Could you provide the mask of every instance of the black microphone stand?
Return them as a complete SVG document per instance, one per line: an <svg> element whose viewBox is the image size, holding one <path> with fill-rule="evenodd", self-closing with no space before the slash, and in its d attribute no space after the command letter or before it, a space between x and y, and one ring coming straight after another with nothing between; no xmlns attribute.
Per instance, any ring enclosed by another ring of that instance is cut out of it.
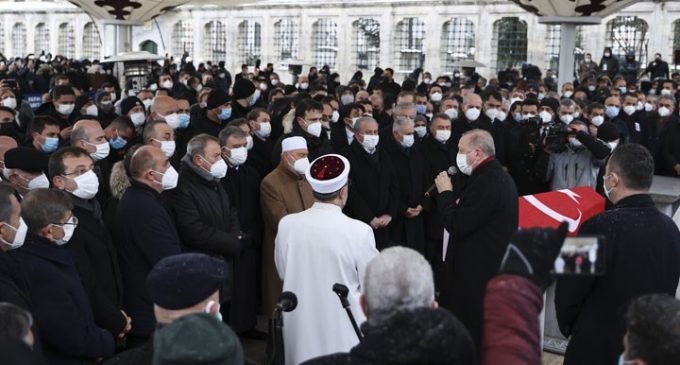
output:
<svg viewBox="0 0 680 365"><path fill-rule="evenodd" d="M282 309L278 305L274 311L271 322L272 334L272 357L269 362L270 365L285 365L285 356L283 338L282 329L283 331L283 324Z"/></svg>
<svg viewBox="0 0 680 365"><path fill-rule="evenodd" d="M363 335L360 330L350 308L350 304L347 298L349 290L346 285L341 284L337 283L333 285L333 290L338 296L342 306L345 310L350 320L354 330L357 336L360 341L363 339Z"/></svg>

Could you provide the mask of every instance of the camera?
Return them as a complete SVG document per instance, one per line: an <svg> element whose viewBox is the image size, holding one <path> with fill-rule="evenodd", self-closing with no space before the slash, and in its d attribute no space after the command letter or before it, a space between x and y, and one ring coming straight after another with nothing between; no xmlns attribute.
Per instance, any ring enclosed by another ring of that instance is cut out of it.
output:
<svg viewBox="0 0 680 365"><path fill-rule="evenodd" d="M550 152L557 153L563 152L567 149L568 136L570 132L568 126L563 123L559 122L550 122L545 128L545 138L544 147L548 149Z"/></svg>

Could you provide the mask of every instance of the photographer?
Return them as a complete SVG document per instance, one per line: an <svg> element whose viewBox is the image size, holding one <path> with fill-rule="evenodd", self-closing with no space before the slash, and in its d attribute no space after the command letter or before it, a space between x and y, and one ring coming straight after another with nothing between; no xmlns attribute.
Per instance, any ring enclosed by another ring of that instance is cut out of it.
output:
<svg viewBox="0 0 680 365"><path fill-rule="evenodd" d="M508 124L506 134L506 151L508 170L514 181L517 187L519 195L531 194L546 191L547 187L542 178L539 180L535 179L535 168L537 160L543 153L540 148L541 138L540 133L542 122L538 115L539 101L533 97L520 102L521 108L521 119L518 123L512 124Z"/></svg>
<svg viewBox="0 0 680 365"><path fill-rule="evenodd" d="M562 100L560 107L560 118L562 125L551 124L546 129L543 145L546 153L539 162L537 169L538 176L545 176L546 181L549 182L552 191L573 188L579 186L589 186L595 189L596 183L597 169L601 166L603 161L610 154L610 149L608 145L592 136L588 133L588 129L585 123L579 121L573 122L574 104L572 100Z"/></svg>

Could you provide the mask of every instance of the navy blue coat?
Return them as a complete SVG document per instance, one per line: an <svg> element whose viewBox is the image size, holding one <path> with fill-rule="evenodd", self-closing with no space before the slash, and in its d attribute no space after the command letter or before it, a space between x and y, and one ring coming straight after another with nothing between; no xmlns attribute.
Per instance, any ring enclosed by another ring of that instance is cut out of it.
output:
<svg viewBox="0 0 680 365"><path fill-rule="evenodd" d="M117 207L113 232L118 251L120 267L123 279L124 297L124 309L132 319L132 328L131 335L148 336L154 332L156 322L153 311L153 305L146 288L146 277L155 264L164 257L180 253L180 240L171 217L161 201L161 195L156 191L145 185L132 180L132 186L127 189Z"/></svg>
<svg viewBox="0 0 680 365"><path fill-rule="evenodd" d="M28 287L28 295L33 307L36 322L40 331L44 355L51 365L72 365L95 364L97 358L113 356L115 344L113 336L106 330L95 325L93 313L87 295L78 275L75 255L69 246L59 246L44 238L28 234L24 246L9 253L19 262L21 274L25 279Z"/></svg>

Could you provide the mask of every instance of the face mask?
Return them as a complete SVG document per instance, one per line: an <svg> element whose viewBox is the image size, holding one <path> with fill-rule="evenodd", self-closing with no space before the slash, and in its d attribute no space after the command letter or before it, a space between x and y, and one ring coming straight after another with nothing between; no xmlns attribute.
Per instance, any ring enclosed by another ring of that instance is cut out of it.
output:
<svg viewBox="0 0 680 365"><path fill-rule="evenodd" d="M671 90L666 89L662 89L661 91L661 95L662 95L666 96L671 95Z"/></svg>
<svg viewBox="0 0 680 365"><path fill-rule="evenodd" d="M608 144L610 148L610 151L613 152L616 147L617 147L619 142L615 141L613 142L609 142Z"/></svg>
<svg viewBox="0 0 680 365"><path fill-rule="evenodd" d="M133 90L128 90L127 94L129 96L127 97L132 97L136 96L136 92Z"/></svg>
<svg viewBox="0 0 680 365"><path fill-rule="evenodd" d="M230 108L223 108L218 116L218 119L223 120L221 121L228 120L231 116L232 112L232 108L228 107Z"/></svg>
<svg viewBox="0 0 680 365"><path fill-rule="evenodd" d="M59 226L63 229L64 233L64 236L60 239L56 239L54 242L59 246L61 246L69 242L72 237L75 230L76 226L75 224L71 224L73 223L73 219L70 219L68 223L72 223L70 224L64 224L63 226Z"/></svg>
<svg viewBox="0 0 680 365"><path fill-rule="evenodd" d="M570 114L568 114L560 116L560 119L563 123L568 125L569 124L574 120L574 116Z"/></svg>
<svg viewBox="0 0 680 365"><path fill-rule="evenodd" d="M74 108L74 104L56 104L58 105L57 110L61 115L67 116L71 114L73 112Z"/></svg>
<svg viewBox="0 0 680 365"><path fill-rule="evenodd" d="M471 107L472 108L467 109L465 113L466 118L471 121L476 121L479 117L481 113L481 112L479 109Z"/></svg>
<svg viewBox="0 0 680 365"><path fill-rule="evenodd" d="M214 162L210 168L209 173L215 178L220 179L226 176L227 171L228 167L223 159L218 159L215 163ZM205 162L208 162L205 158L201 157Z"/></svg>
<svg viewBox="0 0 680 365"><path fill-rule="evenodd" d="M590 85L589 87L588 85L588 89L590 92L594 92L596 90L596 86L592 85Z"/></svg>
<svg viewBox="0 0 680 365"><path fill-rule="evenodd" d="M410 135L404 135L402 141L399 143L405 148L409 148L413 146L414 142L414 137L411 133Z"/></svg>
<svg viewBox="0 0 680 365"><path fill-rule="evenodd" d="M354 129L354 126L355 128L357 121L361 118L357 117L353 117L355 118L351 118L351 128Z"/></svg>
<svg viewBox="0 0 680 365"><path fill-rule="evenodd" d="M620 89L621 94L625 94L627 90L627 88L625 87L619 87L619 91Z"/></svg>
<svg viewBox="0 0 680 365"><path fill-rule="evenodd" d="M578 111L575 111L574 116L575 119L578 119L581 115L582 114Z"/></svg>
<svg viewBox="0 0 680 365"><path fill-rule="evenodd" d="M304 175L310 163L308 159L309 158L302 158L297 160L296 160L293 165L293 170L300 175Z"/></svg>
<svg viewBox="0 0 680 365"><path fill-rule="evenodd" d="M115 137L109 141L109 143L114 150L119 150L123 148L127 145L127 141L121 137L117 136Z"/></svg>
<svg viewBox="0 0 680 365"><path fill-rule="evenodd" d="M513 119L517 122L520 122L522 119L522 114L520 113L516 113L513 115Z"/></svg>
<svg viewBox="0 0 680 365"><path fill-rule="evenodd" d="M456 119L458 117L458 113L457 109L453 108L451 108L444 111L444 113L452 120Z"/></svg>
<svg viewBox="0 0 680 365"><path fill-rule="evenodd" d="M538 95L538 99L541 100L545 98L545 93L539 93Z"/></svg>
<svg viewBox="0 0 680 365"><path fill-rule="evenodd" d="M431 113L426 113L425 115L428 120L432 120L433 116L433 114Z"/></svg>
<svg viewBox="0 0 680 365"><path fill-rule="evenodd" d="M190 116L187 114L181 113L183 114L178 114L178 117L180 122L178 128L179 129L184 129L188 127L190 123Z"/></svg>
<svg viewBox="0 0 680 365"><path fill-rule="evenodd" d="M158 88L158 85L155 83L154 83L150 85L149 88L150 90L155 92Z"/></svg>
<svg viewBox="0 0 680 365"><path fill-rule="evenodd" d="M178 128L180 124L180 122L179 117L177 113L173 113L165 116L161 116L166 122L173 130Z"/></svg>
<svg viewBox="0 0 680 365"><path fill-rule="evenodd" d="M44 173L30 180L28 184L28 190L32 190L45 188L49 188L49 181L46 175Z"/></svg>
<svg viewBox="0 0 680 365"><path fill-rule="evenodd" d="M362 145L367 152L372 153L374 152L379 142L379 136L377 135L364 135L363 141Z"/></svg>
<svg viewBox="0 0 680 365"><path fill-rule="evenodd" d="M255 133L261 138L265 139L269 137L271 133L271 123L269 122L264 122L260 123L260 128L259 130L255 130Z"/></svg>
<svg viewBox="0 0 680 365"><path fill-rule="evenodd" d="M229 162L232 166L239 166L246 162L248 155L248 150L244 147L240 147L238 148L230 149L230 157L227 158Z"/></svg>
<svg viewBox="0 0 680 365"><path fill-rule="evenodd" d="M278 79L273 79L270 81L273 86L274 86L278 85L279 81Z"/></svg>
<svg viewBox="0 0 680 365"><path fill-rule="evenodd" d="M442 100L442 96L444 96L440 93L436 93L438 92L431 94L430 99L433 102L440 102Z"/></svg>
<svg viewBox="0 0 680 365"><path fill-rule="evenodd" d="M339 118L340 117L339 112L334 110L332 113L331 120L334 123L338 122Z"/></svg>
<svg viewBox="0 0 680 365"><path fill-rule="evenodd" d="M98 109L96 105L91 105L86 108L85 113L88 115L97 116L98 114Z"/></svg>
<svg viewBox="0 0 680 365"><path fill-rule="evenodd" d="M353 102L354 102L354 96L352 95L348 95L348 94L346 95L342 95L341 98L341 102L343 105L347 105Z"/></svg>
<svg viewBox="0 0 680 365"><path fill-rule="evenodd" d="M307 126L307 133L315 137L320 137L322 129L322 126L320 122L313 122Z"/></svg>
<svg viewBox="0 0 680 365"><path fill-rule="evenodd" d="M170 80L165 80L165 81L161 83L161 87L167 89L172 89L174 85L172 81Z"/></svg>
<svg viewBox="0 0 680 365"><path fill-rule="evenodd" d="M528 120L532 118L536 117L536 115L532 113L526 113L528 114L523 114L523 120Z"/></svg>
<svg viewBox="0 0 680 365"><path fill-rule="evenodd" d="M447 142L450 139L451 135L451 131L449 130L437 130L435 134L435 139L440 142L443 143Z"/></svg>
<svg viewBox="0 0 680 365"><path fill-rule="evenodd" d="M134 113L129 116L131 120L135 127L138 127L144 124L145 120L145 114L141 112L137 112L139 113Z"/></svg>
<svg viewBox="0 0 680 365"><path fill-rule="evenodd" d="M27 232L27 226L22 218L20 216L20 221L18 227L16 228L6 223L5 225L15 231L15 237L11 243L5 240L0 235L0 241L4 244L9 247L10 250L19 248L19 247L23 246Z"/></svg>
<svg viewBox="0 0 680 365"><path fill-rule="evenodd" d="M603 124L604 120L604 117L602 116L595 116L591 118L591 123L597 127L598 127Z"/></svg>
<svg viewBox="0 0 680 365"><path fill-rule="evenodd" d="M492 121L494 121L496 118L498 114L498 109L494 108L490 108L485 111L486 116Z"/></svg>
<svg viewBox="0 0 680 365"><path fill-rule="evenodd" d="M571 137L569 138L569 142L573 147L577 148L582 146L582 143L580 141L573 137Z"/></svg>
<svg viewBox="0 0 680 365"><path fill-rule="evenodd" d="M304 83L300 83L300 89L306 90L309 86L309 83L303 82Z"/></svg>
<svg viewBox="0 0 680 365"><path fill-rule="evenodd" d="M630 116L636 112L636 107L631 105L626 105L623 109L626 114Z"/></svg>
<svg viewBox="0 0 680 365"><path fill-rule="evenodd" d="M607 199L611 201L610 195L613 189L613 187L609 188L607 188L606 183L607 178L605 176L605 179L603 181L603 187L605 195L607 198Z"/></svg>
<svg viewBox="0 0 680 365"><path fill-rule="evenodd" d="M505 120L507 117L507 113L501 110L499 110L496 116L496 119L500 121L505 121Z"/></svg>
<svg viewBox="0 0 680 365"><path fill-rule="evenodd" d="M11 109L15 109L17 105L17 101L16 98L7 98L3 100L2 101L2 105L6 107Z"/></svg>
<svg viewBox="0 0 680 365"><path fill-rule="evenodd" d="M644 105L641 101L639 102L638 102L636 106L636 110L639 111L644 110Z"/></svg>
<svg viewBox="0 0 680 365"><path fill-rule="evenodd" d="M417 114L423 115L426 114L427 110L426 111L426 106L421 104L417 104L416 106L416 110Z"/></svg>
<svg viewBox="0 0 680 365"><path fill-rule="evenodd" d="M620 111L620 108L615 106L609 106L607 107L606 108L606 113L609 118L615 118L619 115Z"/></svg>
<svg viewBox="0 0 680 365"><path fill-rule="evenodd" d="M548 123L552 121L552 115L550 112L546 111L542 111L538 114L541 118L543 123Z"/></svg>
<svg viewBox="0 0 680 365"><path fill-rule="evenodd" d="M163 175L162 179L160 183L163 190L168 190L173 189L176 187L178 179L178 174L174 167L169 166L165 173L161 173L157 171L153 170L152 171L157 173Z"/></svg>
<svg viewBox="0 0 680 365"><path fill-rule="evenodd" d="M423 81L425 84L429 85L433 82L432 81L430 78L427 78L423 79Z"/></svg>
<svg viewBox="0 0 680 365"><path fill-rule="evenodd" d="M160 143L160 148L163 153L168 158L172 157L174 153L176 148L176 144L175 141L163 141L155 139L152 139L155 141Z"/></svg>
<svg viewBox="0 0 680 365"><path fill-rule="evenodd" d="M573 91L565 91L563 94L563 95L565 98L569 98L573 95Z"/></svg>
<svg viewBox="0 0 680 365"><path fill-rule="evenodd" d="M660 107L658 110L658 112L659 116L663 118L671 115L671 110L666 107Z"/></svg>
<svg viewBox="0 0 680 365"><path fill-rule="evenodd" d="M246 148L247 150L251 150L253 148L254 144L254 142L252 136L248 135L246 138L247 144L246 143Z"/></svg>
<svg viewBox="0 0 680 365"><path fill-rule="evenodd" d="M153 103L153 100L151 99L146 99L142 101L142 103L144 106L146 110L150 110L149 109Z"/></svg>
<svg viewBox="0 0 680 365"><path fill-rule="evenodd" d="M71 192L74 196L87 200L94 198L98 192L99 182L98 178L94 171L91 170L73 179L77 186L75 190Z"/></svg>
<svg viewBox="0 0 680 365"><path fill-rule="evenodd" d="M610 57L611 55L611 53L607 52L605 53L604 54L605 57Z"/></svg>
<svg viewBox="0 0 680 365"><path fill-rule="evenodd" d="M54 152L58 147L59 143L59 139L56 137L45 137L45 142L40 145L43 152L50 153Z"/></svg>
<svg viewBox="0 0 680 365"><path fill-rule="evenodd" d="M472 172L472 168L467 162L467 156L466 154L458 153L456 157L456 163L460 171L464 174L469 176Z"/></svg>
<svg viewBox="0 0 680 365"><path fill-rule="evenodd" d="M419 137L419 138L423 138L426 135L427 131L427 130L425 126L418 126L414 128L415 131Z"/></svg>
<svg viewBox="0 0 680 365"><path fill-rule="evenodd" d="M95 144L89 142L85 142L88 144L96 147L96 151L92 153L90 153L90 156L96 161L98 161L108 157L110 151L110 147L109 143Z"/></svg>
<svg viewBox="0 0 680 365"><path fill-rule="evenodd" d="M644 105L644 109L646 112L650 112L654 110L654 105L650 103L645 103Z"/></svg>

